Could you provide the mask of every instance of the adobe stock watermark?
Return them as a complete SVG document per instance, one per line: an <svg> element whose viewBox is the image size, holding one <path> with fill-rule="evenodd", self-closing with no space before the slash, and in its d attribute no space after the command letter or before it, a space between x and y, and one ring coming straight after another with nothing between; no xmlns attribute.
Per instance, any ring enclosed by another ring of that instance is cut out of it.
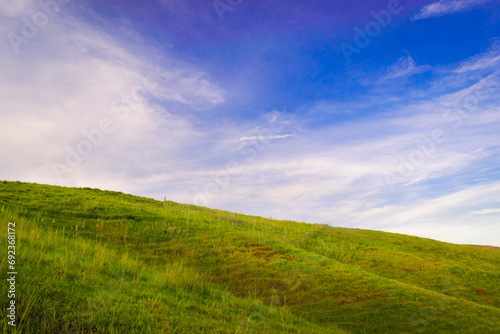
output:
<svg viewBox="0 0 500 334"><path fill-rule="evenodd" d="M159 74L159 67L155 67L155 72L148 69L148 75L143 79L141 84L134 87L127 93L122 94L120 98L115 100L111 105L110 109L112 116L116 119L113 121L111 117L105 117L101 119L96 127L89 129L83 129L82 134L84 138L79 141L73 146L66 146L66 155L64 163L56 162L52 162L52 168L59 182L63 182L63 177L72 169L81 165L85 158L93 154L94 150L104 142L105 137L111 134L115 131L115 123L123 121L129 116L131 112L139 103L144 102L141 93L154 90L158 87L161 80Z"/></svg>
<svg viewBox="0 0 500 334"><path fill-rule="evenodd" d="M242 160L233 160L226 164L226 169L211 176L212 180L206 183L202 189L196 189L196 193L193 199L193 204L201 206L207 206L211 200L217 197L230 183L233 177L240 175L243 171L243 163L249 164L256 159L259 153L263 151L269 145L272 140L281 139L294 136L292 134L278 135L284 131L288 122L281 119L275 113L266 127L258 131L257 135L250 137L244 137L240 139L241 143L238 148L238 153L242 156Z"/></svg>
<svg viewBox="0 0 500 334"><path fill-rule="evenodd" d="M372 10L369 14L375 19L368 22L362 30L358 25L353 29L356 33L351 44L346 42L340 43L340 48L348 64L351 62L351 56L356 53L357 54L361 53L361 50L369 46L374 38L378 37L381 33L383 28L384 28L391 24L393 15L397 15L403 11L404 9L399 0L389 0L387 4L387 9L376 12Z"/></svg>
<svg viewBox="0 0 500 334"><path fill-rule="evenodd" d="M27 44L39 34L40 30L44 28L49 24L51 19L54 18L61 9L61 6L66 5L73 0L40 0L38 2L40 10L35 12L31 17L24 17L21 19L23 23L18 33L12 31L7 34L7 38L11 45L13 51L17 54L20 52L20 46Z"/></svg>
<svg viewBox="0 0 500 334"><path fill-rule="evenodd" d="M400 162L397 169L397 173L391 173L385 176L386 184L394 191L394 184L406 183L412 178L416 170L421 166L436 153L439 145L444 143L448 140L450 132L457 130L463 126L464 120L472 117L472 112L477 111L481 102L489 98L498 91L498 78L491 76L480 81L472 91L464 95L454 107L443 112L442 117L445 124L450 124L452 128L447 130L443 127L435 127L428 137L415 143L417 147L406 157L401 156L397 157Z"/></svg>
<svg viewBox="0 0 500 334"><path fill-rule="evenodd" d="M236 7L240 6L243 2L243 0L215 0L214 2L213 0L213 5L214 9L222 23L224 20L224 16L226 12L232 12Z"/></svg>
<svg viewBox="0 0 500 334"><path fill-rule="evenodd" d="M8 238L8 247L7 245L8 253L7 262L8 264L7 275L9 278L7 279L9 288L7 296L9 299L7 310L8 325L15 327L16 325L16 314L17 310L16 299L16 286L17 278L16 255L16 222L8 222L7 230Z"/></svg>

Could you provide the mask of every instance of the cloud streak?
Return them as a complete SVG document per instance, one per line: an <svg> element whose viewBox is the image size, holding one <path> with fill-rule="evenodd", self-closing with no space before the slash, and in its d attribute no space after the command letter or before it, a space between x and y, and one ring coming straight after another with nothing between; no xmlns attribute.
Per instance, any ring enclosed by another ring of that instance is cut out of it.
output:
<svg viewBox="0 0 500 334"><path fill-rule="evenodd" d="M282 135L262 136L248 136L242 137L239 139L235 141L237 142L251 141L262 140L267 140L282 139L295 136L292 134L284 134L286 135Z"/></svg>
<svg viewBox="0 0 500 334"><path fill-rule="evenodd" d="M474 8L494 0L440 0L424 7L416 14L415 19L418 20L426 19L432 17L437 17L452 14L463 11L470 10Z"/></svg>
<svg viewBox="0 0 500 334"><path fill-rule="evenodd" d="M419 74L430 71L432 67L428 65L423 65L417 66L415 62L411 56L402 57L394 64L388 69L386 74L381 78L381 81L385 81L401 77L414 75Z"/></svg>
<svg viewBox="0 0 500 334"><path fill-rule="evenodd" d="M500 209L496 208L491 208L493 209L486 209L475 211L470 212L470 214L475 215L485 215L495 213L500 213Z"/></svg>
<svg viewBox="0 0 500 334"><path fill-rule="evenodd" d="M487 51L483 53L470 58L463 62L455 71L457 73L463 73L491 68L499 65L500 61L500 40L495 39L491 47L489 47Z"/></svg>

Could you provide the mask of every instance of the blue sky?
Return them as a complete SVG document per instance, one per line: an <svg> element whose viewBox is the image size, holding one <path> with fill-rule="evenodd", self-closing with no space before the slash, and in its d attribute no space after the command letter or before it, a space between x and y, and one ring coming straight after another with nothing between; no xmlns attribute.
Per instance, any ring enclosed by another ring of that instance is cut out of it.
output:
<svg viewBox="0 0 500 334"><path fill-rule="evenodd" d="M484 0L297 1L199 0L93 1L53 0L0 0L0 93L2 121L0 125L0 179L113 190L261 216L409 234L450 242L500 245L500 2Z"/></svg>

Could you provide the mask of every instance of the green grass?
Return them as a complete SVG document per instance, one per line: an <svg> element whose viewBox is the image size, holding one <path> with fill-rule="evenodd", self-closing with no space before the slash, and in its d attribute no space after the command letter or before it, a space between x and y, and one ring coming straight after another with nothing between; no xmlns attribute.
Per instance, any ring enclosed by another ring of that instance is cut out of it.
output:
<svg viewBox="0 0 500 334"><path fill-rule="evenodd" d="M267 219L100 190L68 188L13 182L0 182L0 236L5 254L0 261L0 272L7 273L7 222L16 222L17 237L16 254L18 279L16 299L18 303L16 331L9 327L5 316L0 320L4 333L251 333L500 333L500 254L498 250L451 244L398 234ZM7 308L7 285L2 283L2 310Z"/></svg>

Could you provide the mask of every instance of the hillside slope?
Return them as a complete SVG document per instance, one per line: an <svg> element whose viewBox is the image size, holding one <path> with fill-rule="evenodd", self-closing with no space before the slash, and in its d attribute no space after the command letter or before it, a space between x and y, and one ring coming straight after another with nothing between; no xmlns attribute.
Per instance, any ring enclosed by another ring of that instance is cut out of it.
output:
<svg viewBox="0 0 500 334"><path fill-rule="evenodd" d="M64 188L14 182L0 182L1 230L6 231L8 222L16 222L19 305L17 329L19 333L148 333L478 333L500 333L500 252L491 250L390 233L266 219L170 202L164 202L113 192L90 189ZM7 272L7 256L0 260L2 272ZM7 246L7 233L2 233L2 244ZM2 310L7 308L6 298L2 298ZM2 285L2 296L7 295L6 286Z"/></svg>

